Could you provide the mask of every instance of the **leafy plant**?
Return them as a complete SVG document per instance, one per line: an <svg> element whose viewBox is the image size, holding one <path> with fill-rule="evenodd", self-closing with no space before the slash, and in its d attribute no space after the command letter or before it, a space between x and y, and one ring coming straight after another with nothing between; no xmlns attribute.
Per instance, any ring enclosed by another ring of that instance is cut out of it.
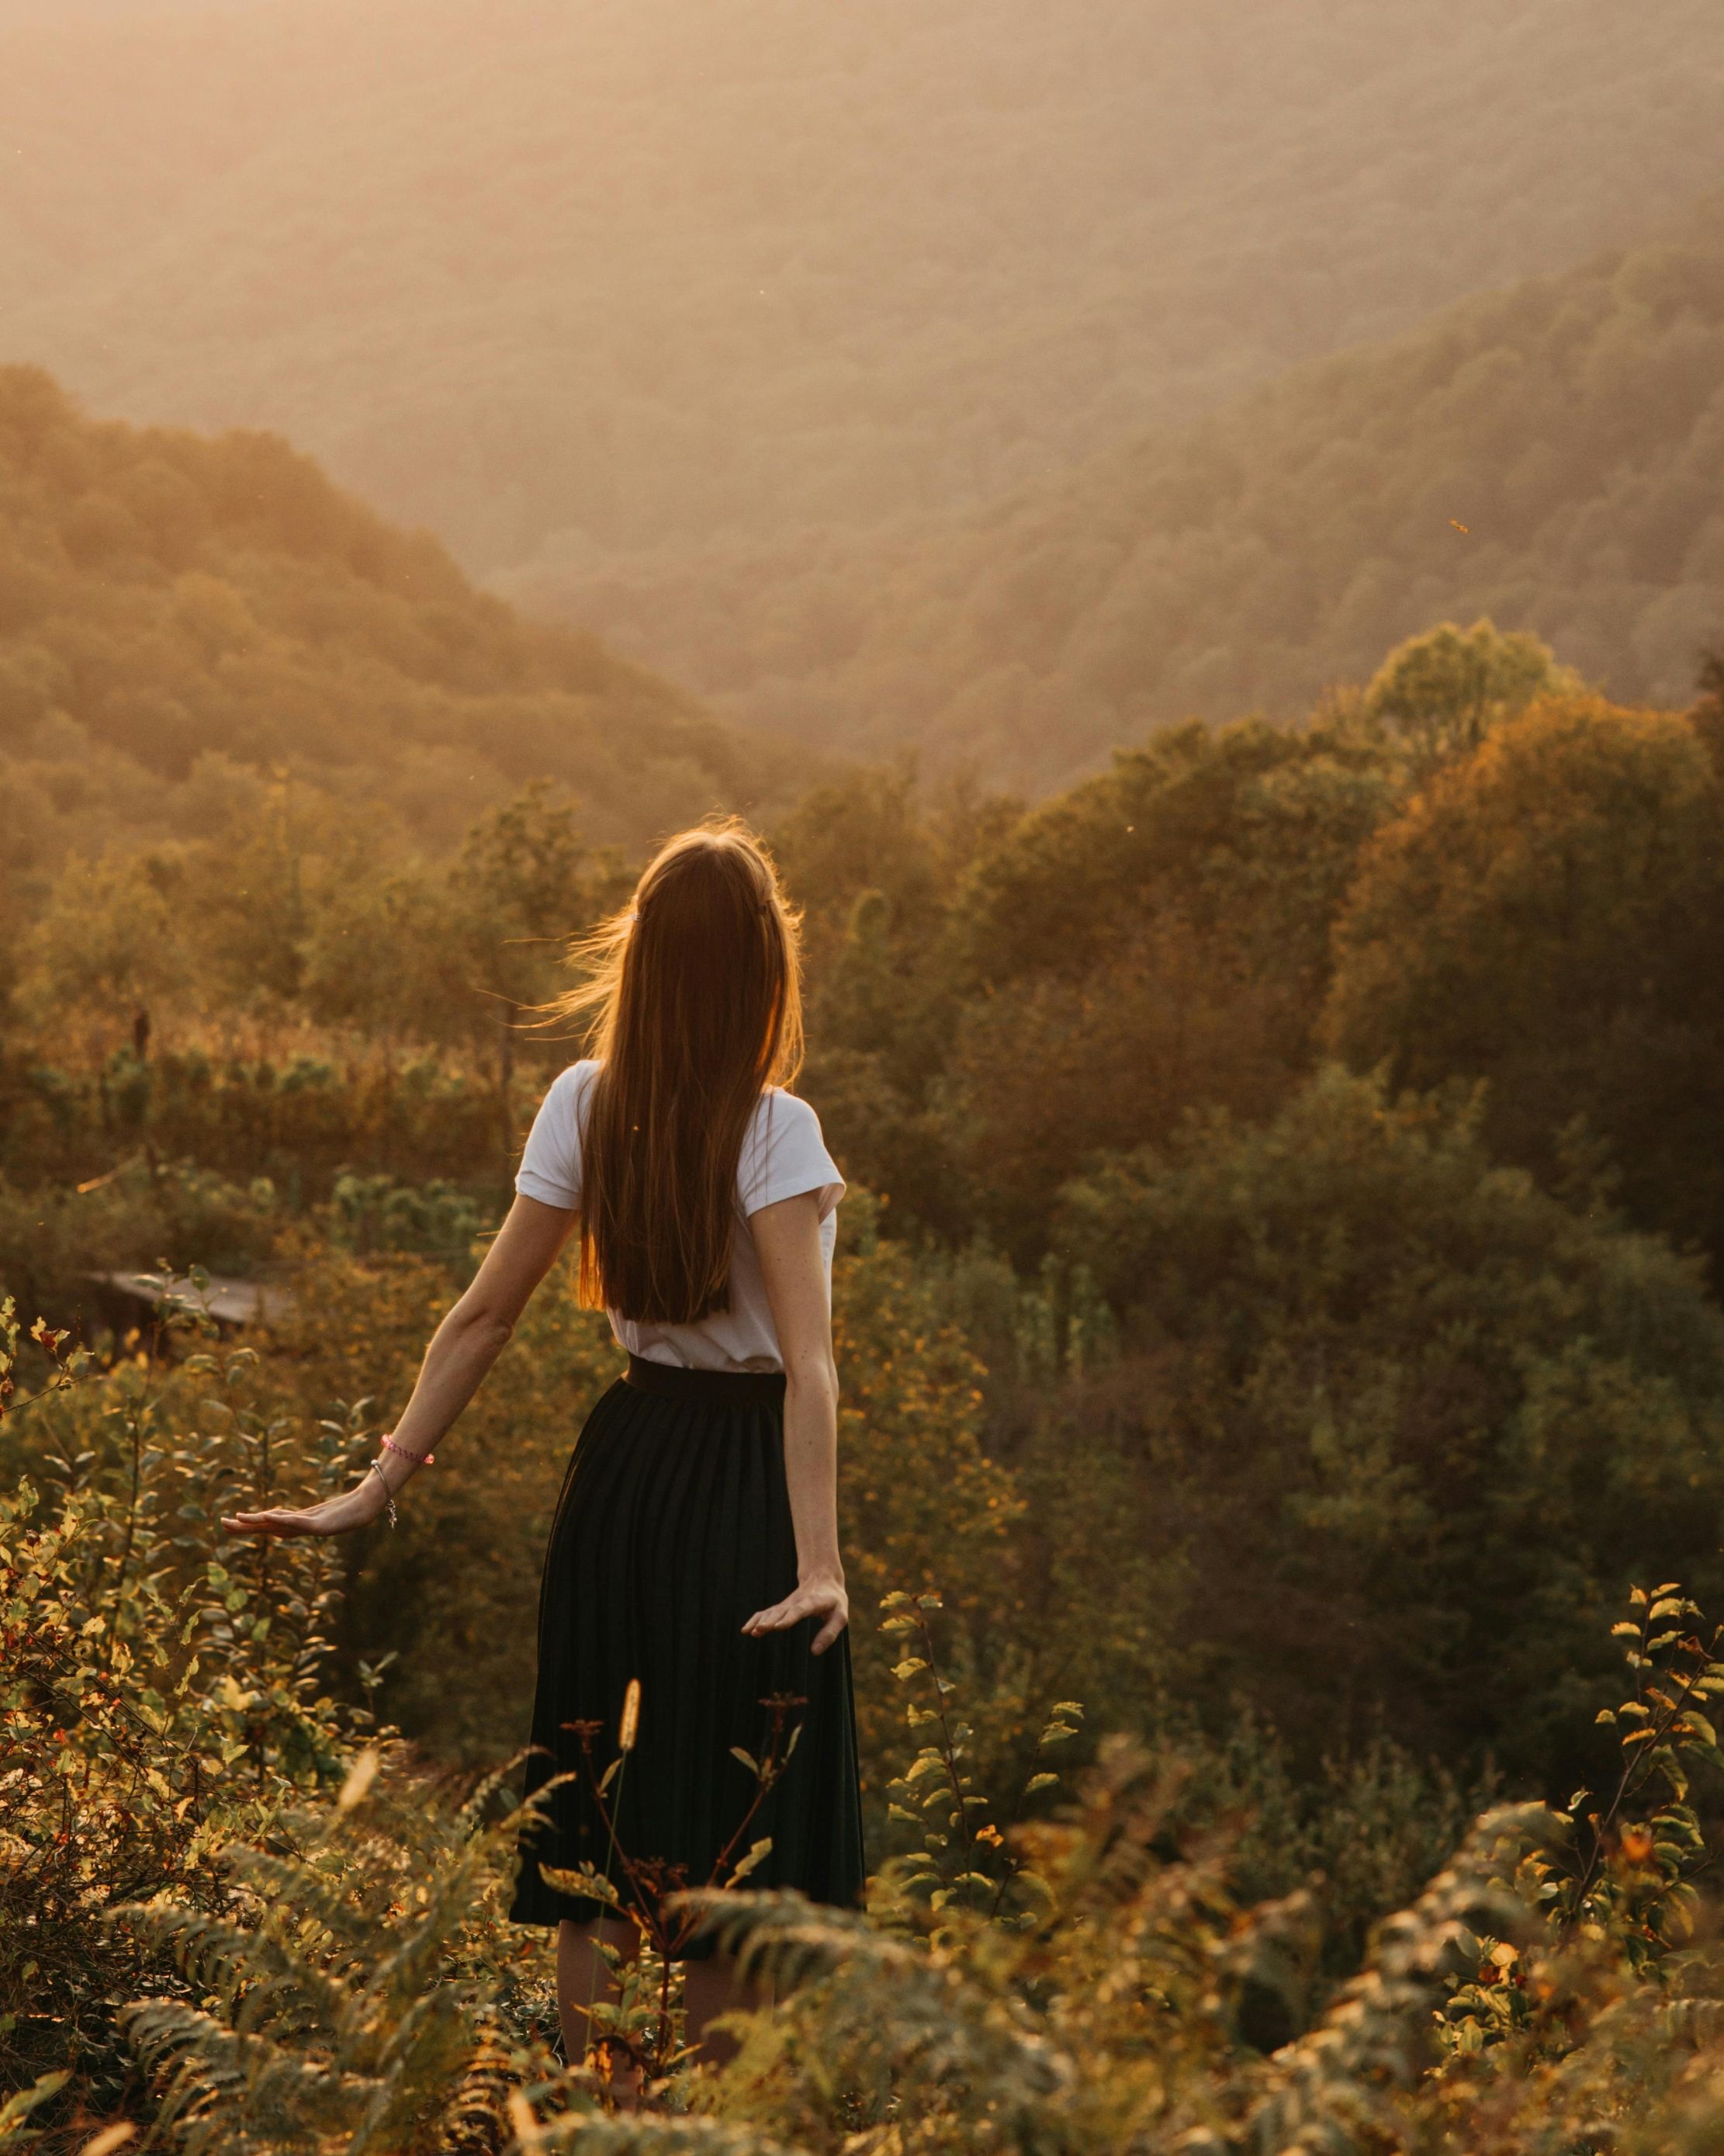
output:
<svg viewBox="0 0 1724 2156"><path fill-rule="evenodd" d="M336 1704L321 1681L336 1576L329 1552L315 1545L249 1549L230 1564L214 1553L215 1519L222 1511L345 1480L355 1432L331 1424L306 1440L271 1401L252 1352L220 1348L192 1355L172 1376L140 1358L65 1393L64 1370L36 1400L33 1417L65 1450L40 1449L41 1481L27 1478L0 1502L0 2053L13 2092L47 2066L69 2066L86 2094L115 2093L126 2077L114 2041L114 2016L150 1967L150 1947L118 1909L170 1888L206 1911L224 1904L216 1852L233 1835L262 1830L289 1796L337 1781L367 1713Z"/></svg>
<svg viewBox="0 0 1724 2156"><path fill-rule="evenodd" d="M569 1869L541 1866L546 1881L563 1893L592 1900L636 1931L636 1950L632 1955L601 1939L601 1953L617 1988L616 2002L590 1998L585 2007L588 2038L582 2066L598 2061L608 2076L626 2066L650 2090L685 2060L675 1968L700 1928L699 1900L692 1900L686 1868L631 1851L618 1834L617 1813L637 1733L640 1694L638 1681L625 1692L614 1757L601 1772L593 1754L603 1725L592 1721L571 1723L582 1755L581 1770L608 1843L605 1862ZM796 1749L802 1726L793 1712L805 1699L775 1694L760 1702L768 1717L767 1736L758 1758L739 1746L731 1750L752 1778L753 1793L700 1886L702 1892L734 1890L754 1871L772 1851L771 1837L751 1837L751 1829Z"/></svg>
<svg viewBox="0 0 1724 2156"><path fill-rule="evenodd" d="M398 1758L372 1748L357 1758L332 1804L282 1815L267 1845L239 1842L227 1854L229 1900L218 1913L163 1899L127 1912L182 1974L187 1995L142 2001L127 2010L125 2029L161 2095L154 2132L192 2156L261 2156L284 2148L409 2156L434 2150L496 2148L506 2137L507 2097L513 2088L562 2082L544 2035L555 2015L541 1957L527 1946L496 1951L503 1851L512 1849L519 1815L485 1824L496 1785L487 1782L454 1807Z"/></svg>

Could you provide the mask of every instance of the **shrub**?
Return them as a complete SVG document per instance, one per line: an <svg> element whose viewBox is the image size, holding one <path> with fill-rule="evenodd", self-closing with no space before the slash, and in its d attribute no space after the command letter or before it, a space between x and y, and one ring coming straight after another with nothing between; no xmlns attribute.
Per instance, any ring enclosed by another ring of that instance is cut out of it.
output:
<svg viewBox="0 0 1724 2156"><path fill-rule="evenodd" d="M1571 1773L1609 1678L1595 1645L1600 1620L1637 1571L1688 1572L1709 1599L1720 1589L1715 1522L1724 1498L1724 1325L1696 1265L1662 1245L1539 1191L1523 1172L1494 1166L1480 1143L1471 1102L1389 1097L1379 1084L1329 1070L1264 1128L1198 1119L1168 1147L1116 1158L1067 1191L1065 1233L1120 1313L1125 1358L1072 1408L1074 1452L1096 1425L1136 1455L1137 1527L1147 1546L1187 1566L1183 1695L1254 1697L1311 1758L1388 1731L1414 1748L1460 1761L1492 1748L1506 1769L1555 1782Z"/></svg>
<svg viewBox="0 0 1724 2156"><path fill-rule="evenodd" d="M306 1435L281 1416L249 1352L225 1350L194 1355L168 1378L140 1361L27 1402L4 1425L9 1443L31 1422L39 1479L23 1478L0 1507L0 2095L53 2066L71 2068L87 2100L110 2100L120 2086L113 2016L152 1964L149 1941L119 1910L167 1890L211 1912L226 1900L215 1852L233 1834L265 1829L287 1797L335 1781L364 1713L336 1706L321 1682L336 1568L326 1545L249 1548L225 1562L214 1544L217 1515L236 1504L269 1502L346 1479L352 1434L333 1425ZM0 1347L15 1355L18 1328L10 1322Z"/></svg>

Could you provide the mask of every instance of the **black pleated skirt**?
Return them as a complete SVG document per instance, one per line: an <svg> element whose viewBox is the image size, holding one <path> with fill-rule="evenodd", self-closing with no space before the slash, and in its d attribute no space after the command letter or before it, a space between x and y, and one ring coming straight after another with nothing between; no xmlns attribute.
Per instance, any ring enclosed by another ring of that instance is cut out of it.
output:
<svg viewBox="0 0 1724 2156"><path fill-rule="evenodd" d="M783 1461L782 1375L694 1371L631 1358L629 1372L603 1395L581 1430L566 1475L549 1541L541 1597L536 1686L525 1794L567 1775L541 1799L541 1824L525 1831L511 1917L523 1923L591 1922L600 1904L552 1887L540 1866L570 1871L587 1861L628 1892L592 1783L618 1756L618 1722L631 1679L641 1684L637 1743L604 1794L621 1850L656 1869L668 1887L726 1883L713 1875L757 1797L757 1782L732 1748L761 1760L771 1742L776 1699L784 1730L801 1725L789 1761L733 1851L769 1837L772 1849L744 1883L798 1889L818 1902L858 1907L865 1882L849 1634L816 1657L813 1620L755 1640L741 1632L747 1618L794 1589L798 1563ZM586 1761L576 1724L598 1724Z"/></svg>

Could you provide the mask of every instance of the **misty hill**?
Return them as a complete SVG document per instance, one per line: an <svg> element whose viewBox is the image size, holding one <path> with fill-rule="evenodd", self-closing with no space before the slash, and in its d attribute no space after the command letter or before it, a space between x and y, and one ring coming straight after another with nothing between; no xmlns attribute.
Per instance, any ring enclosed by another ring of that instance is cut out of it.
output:
<svg viewBox="0 0 1724 2156"><path fill-rule="evenodd" d="M736 705L767 721L870 746L911 735L1000 779L1042 788L1102 763L1109 747L1172 719L1307 710L1329 684L1367 678L1390 645L1444 618L1535 630L1583 675L1620 700L1686 703L1701 649L1724 640L1724 201L1654 244L1461 303L1403 339L1311 364L1190 429L1141 437L1121 453L894 546L737 551L723 577L654 590L621 569L566 607L619 627L675 622L719 654L708 667ZM551 571L508 581L525 603L554 605L559 580ZM771 593L773 614L757 631L742 595Z"/></svg>
<svg viewBox="0 0 1724 2156"><path fill-rule="evenodd" d="M872 0L866 8L753 0L269 0L243 7L90 6L54 22L18 21L1 38L0 283L8 294L0 354L44 362L96 408L141 419L277 427L391 515L432 525L477 572L550 552L572 586L619 548L696 586L737 547L921 517L991 499L1153 425L1186 422L1306 358L1394 332L1466 293L1630 241L1711 182L1724 112L1724 14L1709 0L1625 10L1612 0L1234 0L1224 9L1183 1ZM643 636L641 649L721 685L700 645ZM775 595L751 594L748 634L778 635Z"/></svg>
<svg viewBox="0 0 1724 2156"><path fill-rule="evenodd" d="M459 834L479 809L537 777L562 782L577 795L589 837L642 844L668 825L723 801L739 805L786 798L789 759L783 750L720 726L679 692L611 654L593 637L524 624L499 599L475 592L434 539L400 531L333 486L312 462L267 434L199 435L90 421L38 369L0 369L0 799L5 800L8 870L41 875L71 846L91 855L115 838L203 834L223 802L263 773L286 772L371 814L380 841L392 827L431 845Z"/></svg>

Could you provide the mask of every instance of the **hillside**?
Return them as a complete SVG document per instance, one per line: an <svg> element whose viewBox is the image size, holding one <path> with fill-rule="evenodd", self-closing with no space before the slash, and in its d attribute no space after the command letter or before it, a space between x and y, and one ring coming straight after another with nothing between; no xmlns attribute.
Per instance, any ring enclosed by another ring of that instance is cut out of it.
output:
<svg viewBox="0 0 1724 2156"><path fill-rule="evenodd" d="M1152 426L1185 423L1302 360L1398 331L1454 298L1634 239L1710 182L1724 109L1724 16L1706 0L1628 12L1604 0L1236 0L1224 11L1176 0L976 0L815 8L762 0L259 0L247 7L15 8L0 39L1 356L42 362L100 409L151 421L277 427L391 515L434 526L472 571L520 564L546 549L573 583L619 549L641 552L659 588L701 588L732 549L926 516L992 499ZM748 593L743 632L800 667L849 633L844 612L787 616L775 593ZM670 622L634 646L696 685L730 685L722 656Z"/></svg>
<svg viewBox="0 0 1724 2156"><path fill-rule="evenodd" d="M640 634L649 623L687 621L691 639L709 631L728 702L766 722L874 747L908 735L1003 782L1042 788L1101 764L1110 745L1178 717L1307 709L1331 683L1367 679L1388 647L1443 618L1536 630L1569 664L1620 700L1686 702L1702 649L1724 639L1724 203L1715 201L1657 243L1458 304L1406 337L1313 363L1188 429L1137 438L1127 449L898 542L736 551L724 572L668 588L631 581L625 565L582 588L547 571L505 580L519 600ZM770 592L773 616L757 632L742 594Z"/></svg>
<svg viewBox="0 0 1724 2156"><path fill-rule="evenodd" d="M368 815L380 844L392 829L422 845L454 839L487 804L541 777L572 790L590 838L640 846L668 824L722 801L741 805L784 798L792 774L786 751L721 727L680 693L609 654L593 637L524 624L497 598L475 592L435 540L400 531L334 487L313 463L274 436L144 430L88 419L39 370L0 369L0 795L7 804L7 870L39 880L71 849L92 856L115 838L204 834L221 801L255 790L257 773L285 773Z"/></svg>

